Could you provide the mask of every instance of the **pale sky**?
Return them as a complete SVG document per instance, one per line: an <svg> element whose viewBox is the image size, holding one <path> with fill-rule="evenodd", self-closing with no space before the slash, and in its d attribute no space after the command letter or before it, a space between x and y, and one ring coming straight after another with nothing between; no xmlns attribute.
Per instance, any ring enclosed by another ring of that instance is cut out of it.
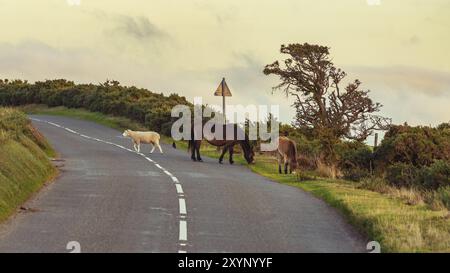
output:
<svg viewBox="0 0 450 273"><path fill-rule="evenodd" d="M220 104L222 99L212 96L222 77L226 77L233 95L228 104L280 104L281 121L290 122L293 116L292 101L280 94L272 95L270 89L279 82L276 77L262 75L263 66L283 57L279 54L280 44L307 42L329 46L335 64L349 73L349 79L359 78L363 83L363 88L372 90L371 97L384 105L381 113L392 118L395 123L403 123L433 125L450 120L450 0L380 0L380 5L368 5L378 0L160 0L0 0L0 78L38 80L64 78L80 83L98 83L112 78L126 85L132 85L167 94L178 93L192 101L194 96L203 96L205 103Z"/></svg>

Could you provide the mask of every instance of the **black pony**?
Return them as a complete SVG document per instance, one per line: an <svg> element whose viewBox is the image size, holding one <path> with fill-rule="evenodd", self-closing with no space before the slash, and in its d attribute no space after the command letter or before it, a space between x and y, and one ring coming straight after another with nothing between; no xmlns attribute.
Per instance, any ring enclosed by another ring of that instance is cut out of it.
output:
<svg viewBox="0 0 450 273"><path fill-rule="evenodd" d="M249 164L253 163L254 159L254 152L247 135L237 124L227 124L223 126L224 137L226 135L226 131L235 132L232 139L215 139L212 135L209 137L203 136L203 138L210 144L217 147L222 147L222 153L219 159L219 163L223 164L222 163L224 155L228 150L229 154L229 160L230 164L234 164L233 157L233 149L236 144L239 144L242 148L243 154L246 160ZM191 139L188 143L188 149L191 153L191 159L194 161L202 161L200 154L200 148L202 140L194 140L194 126L192 126L191 135ZM214 130L216 125L214 125L212 129ZM237 136L241 136L240 138Z"/></svg>

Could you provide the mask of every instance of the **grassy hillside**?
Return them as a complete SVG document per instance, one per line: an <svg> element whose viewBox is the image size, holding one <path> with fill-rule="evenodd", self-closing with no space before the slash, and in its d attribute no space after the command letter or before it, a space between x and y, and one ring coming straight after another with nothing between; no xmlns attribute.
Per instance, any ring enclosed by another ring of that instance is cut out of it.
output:
<svg viewBox="0 0 450 273"><path fill-rule="evenodd" d="M50 146L43 137L31 124L25 115L20 111L9 108L0 108L0 222L4 220L9 216L25 201L35 192L43 186L45 182L55 175L56 171L47 157L54 156L54 152Z"/></svg>
<svg viewBox="0 0 450 273"><path fill-rule="evenodd" d="M410 202L409 191L392 194L385 194L366 189L359 183L340 180L334 180L317 177L308 177L303 181L299 182L297 177L290 175L279 175L277 171L276 162L273 157L261 154L256 156L256 164L249 166L251 170L277 182L300 188L313 194L339 210L348 220L352 224L371 239L380 242L383 252L450 252L450 218L447 208L434 209L423 203ZM49 108L45 106L32 105L25 108L28 112L34 113L60 115L95 121L107 126L119 129L130 128L141 128L143 126L125 119L91 112L81 109L68 109L63 107ZM201 154L215 158L219 156L215 147L203 145ZM234 161L248 166L243 158L237 154ZM183 149L187 146L185 142L178 142L177 147ZM170 139L166 138L166 142L171 143ZM187 154L185 160L190 160Z"/></svg>

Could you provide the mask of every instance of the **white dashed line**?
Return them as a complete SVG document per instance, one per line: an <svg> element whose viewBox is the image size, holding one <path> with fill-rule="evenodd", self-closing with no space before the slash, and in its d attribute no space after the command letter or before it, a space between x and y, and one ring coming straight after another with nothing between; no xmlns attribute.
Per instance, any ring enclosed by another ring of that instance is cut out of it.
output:
<svg viewBox="0 0 450 273"><path fill-rule="evenodd" d="M179 193L180 195L184 193L182 188L181 184L175 184L178 195Z"/></svg>
<svg viewBox="0 0 450 273"><path fill-rule="evenodd" d="M187 222L184 220L180 220L179 223L179 240L182 241L187 241Z"/></svg>
<svg viewBox="0 0 450 273"><path fill-rule="evenodd" d="M77 134L79 135L80 134L68 128L63 128L66 130L72 133Z"/></svg>
<svg viewBox="0 0 450 273"><path fill-rule="evenodd" d="M118 144L85 135L75 131L69 128L64 127L58 124L51 122L34 118L30 119L39 122L43 122L65 130L71 133L75 134L84 138L111 145L115 146L119 148L136 154L141 156L158 168L162 170L166 175L170 177L175 184L177 193L179 196L179 218L184 220L179 220L179 241L183 242L178 244L183 247L187 246L187 227L186 214L187 216L186 202L184 198L184 193L181 185L179 181L175 176L153 160L148 157L146 157L143 153L139 153L123 146ZM179 250L178 253L186 253L186 250Z"/></svg>
<svg viewBox="0 0 450 273"><path fill-rule="evenodd" d="M185 199L183 198L179 198L179 208L180 214L184 214L184 216L187 212L186 210L186 206Z"/></svg>

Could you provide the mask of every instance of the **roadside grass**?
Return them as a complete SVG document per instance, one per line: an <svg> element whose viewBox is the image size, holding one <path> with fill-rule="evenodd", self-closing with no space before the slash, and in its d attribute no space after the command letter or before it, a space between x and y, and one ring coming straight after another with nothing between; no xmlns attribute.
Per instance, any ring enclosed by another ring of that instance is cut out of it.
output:
<svg viewBox="0 0 450 273"><path fill-rule="evenodd" d="M348 221L370 240L378 241L381 245L382 252L450 252L450 216L448 210L439 207L432 209L422 202L418 201L414 193L403 190L397 192L379 192L375 189L369 189L362 187L360 183L341 180L333 180L317 177L312 173L303 173L301 179L295 175L279 175L276 162L272 156L264 154L257 154L255 164L247 165L241 155L236 152L235 157L235 163L246 165L254 172L277 182L299 188L311 193L337 209L346 217ZM122 118L108 116L98 113L93 113L80 109L68 109L63 107L49 108L41 106L29 106L22 108L30 113L41 114L60 115L89 120L114 128L120 129L129 128L142 128L137 124ZM216 158L220 155L216 148L204 143L202 147L202 155ZM187 150L186 142L176 141L177 148ZM168 137L164 137L162 141L171 144L172 140ZM228 164L228 156L224 160L224 164ZM190 160L187 154L185 160Z"/></svg>
<svg viewBox="0 0 450 273"><path fill-rule="evenodd" d="M41 135L31 126L23 113L9 108L0 108L0 222L4 221L18 209L31 195L42 187L45 183L56 175L56 170L48 158L55 155L54 151Z"/></svg>

